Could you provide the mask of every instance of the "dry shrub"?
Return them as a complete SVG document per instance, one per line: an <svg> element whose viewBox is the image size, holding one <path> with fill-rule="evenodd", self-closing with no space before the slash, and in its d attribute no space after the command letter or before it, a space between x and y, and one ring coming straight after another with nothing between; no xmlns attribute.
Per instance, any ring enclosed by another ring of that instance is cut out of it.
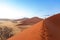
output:
<svg viewBox="0 0 60 40"><path fill-rule="evenodd" d="M12 28L11 28L4 26L5 27L0 27L0 40L5 40L10 37L13 36L12 32Z"/></svg>

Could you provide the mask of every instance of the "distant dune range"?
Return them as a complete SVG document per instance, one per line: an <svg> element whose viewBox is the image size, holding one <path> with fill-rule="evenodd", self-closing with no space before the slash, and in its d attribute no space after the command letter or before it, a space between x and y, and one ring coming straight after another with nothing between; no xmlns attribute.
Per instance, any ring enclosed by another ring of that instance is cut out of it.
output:
<svg viewBox="0 0 60 40"><path fill-rule="evenodd" d="M35 24L31 27L27 29L22 32L17 33L16 35L6 40L60 40L60 13L55 15L54 15L43 20L42 20L39 22Z"/></svg>
<svg viewBox="0 0 60 40"><path fill-rule="evenodd" d="M27 18L15 19L0 19L0 28L4 29L5 27L13 29L12 30L11 34L12 33L14 35L19 32L21 32L26 29L33 25L34 24L31 25L30 23L32 23L36 24L33 22L35 21L30 21L31 20L35 20L37 24L37 22L41 19L37 17L32 17L34 18ZM25 22L26 20L28 21L30 22L29 23L28 22ZM24 24L27 23L28 23L28 24ZM9 30L8 29L8 31L9 31Z"/></svg>
<svg viewBox="0 0 60 40"><path fill-rule="evenodd" d="M44 19L37 17L31 17L33 18L28 18L16 19L15 21L19 22L21 23L16 26L23 25L32 25L39 22L40 21Z"/></svg>
<svg viewBox="0 0 60 40"><path fill-rule="evenodd" d="M21 22L22 24L19 25L32 25L44 19L36 17L35 17L28 19L26 19Z"/></svg>
<svg viewBox="0 0 60 40"><path fill-rule="evenodd" d="M17 20L18 24L15 26L18 26L18 28L24 29L28 28L37 23L41 21L42 20L44 19L37 17L33 17L31 18L27 18L19 19Z"/></svg>

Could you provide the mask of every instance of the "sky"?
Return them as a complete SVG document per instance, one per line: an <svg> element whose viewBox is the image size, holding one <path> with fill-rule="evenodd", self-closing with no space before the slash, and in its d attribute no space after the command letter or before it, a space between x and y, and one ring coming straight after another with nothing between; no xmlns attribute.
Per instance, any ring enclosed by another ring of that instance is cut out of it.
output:
<svg viewBox="0 0 60 40"><path fill-rule="evenodd" d="M4 18L13 19L17 19L25 17L34 17L35 16L43 18L50 16L55 14L60 13L60 0L0 0L0 18Z"/></svg>

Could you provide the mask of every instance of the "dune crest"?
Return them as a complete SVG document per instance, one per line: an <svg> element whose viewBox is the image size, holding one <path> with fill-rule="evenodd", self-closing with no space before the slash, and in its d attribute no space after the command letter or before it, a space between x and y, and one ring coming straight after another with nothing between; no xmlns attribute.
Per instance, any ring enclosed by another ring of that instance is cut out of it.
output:
<svg viewBox="0 0 60 40"><path fill-rule="evenodd" d="M60 26L59 24L60 24L59 20L60 20L59 16L60 18L60 14L56 14L58 15L54 15L44 20L43 20L29 28L20 33L19 33L12 37L7 40L60 40L60 28L57 26Z"/></svg>

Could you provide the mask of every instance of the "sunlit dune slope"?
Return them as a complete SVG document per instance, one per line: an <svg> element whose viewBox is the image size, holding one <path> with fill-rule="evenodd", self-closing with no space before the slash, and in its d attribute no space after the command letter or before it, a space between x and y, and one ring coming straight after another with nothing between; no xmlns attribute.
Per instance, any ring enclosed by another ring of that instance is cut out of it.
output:
<svg viewBox="0 0 60 40"><path fill-rule="evenodd" d="M20 33L19 33L12 37L6 40L60 40L60 29L57 24L59 24L60 22L56 21L60 19L59 17L60 16L60 15L59 14L55 15L50 18L46 18L48 19L43 20L29 28ZM54 22L53 19L53 18L56 18ZM59 16L56 16L58 15L59 15ZM58 18L58 19L57 20L57 18ZM50 21L51 20L53 21ZM55 23L56 22L58 23Z"/></svg>
<svg viewBox="0 0 60 40"><path fill-rule="evenodd" d="M43 28L41 28L43 24L43 21L42 21L37 24L30 28L25 30L21 33L16 34L15 36L7 40L36 40L40 39L40 35L43 33L39 33L43 31L41 29ZM36 26L37 26L37 27L36 28ZM39 28L39 26L40 26L40 27ZM41 31L40 32L40 30L41 30Z"/></svg>

